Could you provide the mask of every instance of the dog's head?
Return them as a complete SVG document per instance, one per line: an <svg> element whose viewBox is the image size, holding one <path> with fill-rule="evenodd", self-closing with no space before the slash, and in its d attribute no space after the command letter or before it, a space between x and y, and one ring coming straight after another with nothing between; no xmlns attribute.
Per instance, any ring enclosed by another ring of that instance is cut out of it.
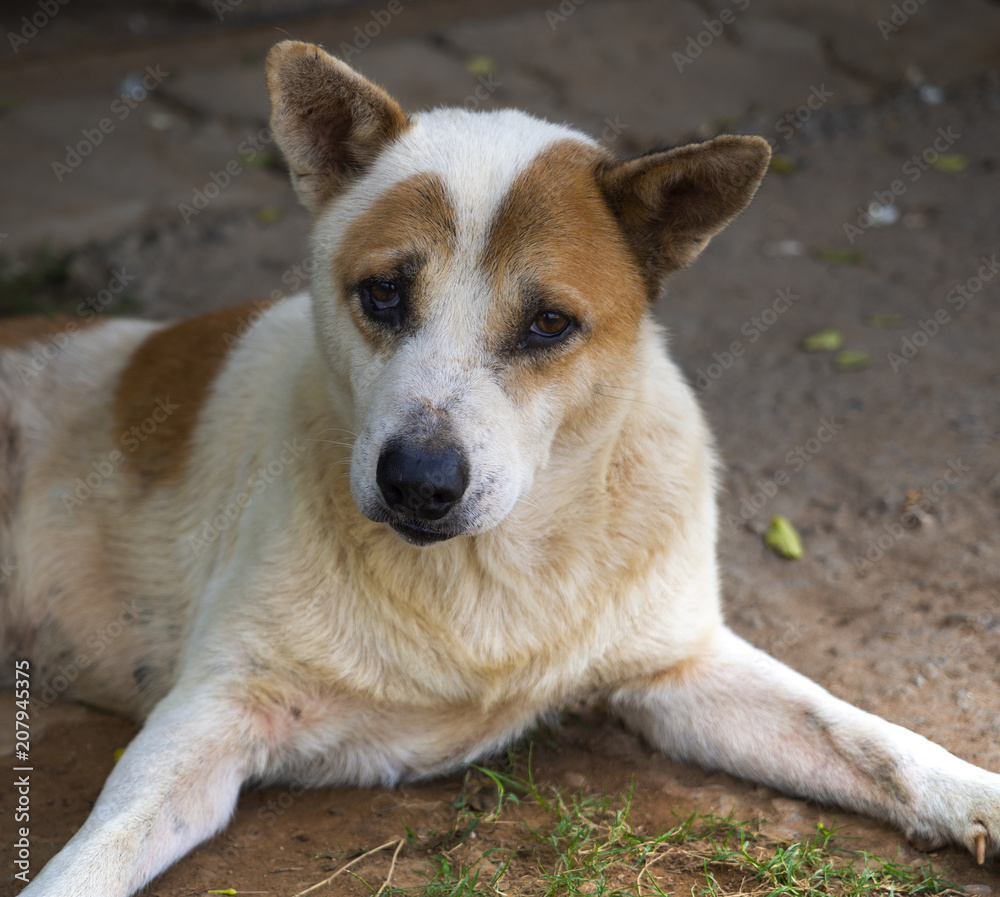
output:
<svg viewBox="0 0 1000 897"><path fill-rule="evenodd" d="M620 163L583 134L513 111L474 113L449 108L408 117L384 91L314 45L283 41L267 59L274 135L288 162L296 192L315 217L313 294L320 349L333 376L349 384L355 417L351 477L353 496L366 517L389 524L406 540L421 545L488 530L500 523L544 476L553 452L561 454L560 471L612 439L624 405L596 398L608 387L628 388L636 375L641 328L666 276L690 263L713 236L749 203L765 171L770 151L762 138L725 137Z"/></svg>

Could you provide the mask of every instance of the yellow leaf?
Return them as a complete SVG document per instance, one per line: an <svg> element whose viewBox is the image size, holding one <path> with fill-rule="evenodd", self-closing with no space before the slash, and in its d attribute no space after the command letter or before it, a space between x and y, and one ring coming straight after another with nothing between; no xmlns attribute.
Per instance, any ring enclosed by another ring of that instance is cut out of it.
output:
<svg viewBox="0 0 1000 897"><path fill-rule="evenodd" d="M828 328L810 335L803 339L800 347L806 352L835 351L841 347L843 338L841 332L832 328Z"/></svg>
<svg viewBox="0 0 1000 897"><path fill-rule="evenodd" d="M467 59L465 64L468 72L473 75L480 76L488 76L496 72L498 67L496 60L488 56L474 56Z"/></svg>
<svg viewBox="0 0 1000 897"><path fill-rule="evenodd" d="M837 368L844 371L865 369L869 364L870 359L868 354L865 351L845 349L837 353L834 357L834 363Z"/></svg>
<svg viewBox="0 0 1000 897"><path fill-rule="evenodd" d="M821 262L831 265L858 265L863 264L866 260L866 256L863 251L851 249L825 248L820 248L815 254Z"/></svg>
<svg viewBox="0 0 1000 897"><path fill-rule="evenodd" d="M765 545L781 557L788 559L801 559L804 555L804 551L800 536L787 518L781 515L773 515L769 527L764 536Z"/></svg>
<svg viewBox="0 0 1000 897"><path fill-rule="evenodd" d="M273 223L279 220L283 217L283 213L280 208L273 206L264 206L257 211L254 217L258 223L267 224Z"/></svg>
<svg viewBox="0 0 1000 897"><path fill-rule="evenodd" d="M780 174L789 174L794 173L797 169L796 163L789 156L781 154L774 154L771 159L769 165L770 170Z"/></svg>
<svg viewBox="0 0 1000 897"><path fill-rule="evenodd" d="M962 172L968 165L968 159L963 153L954 153L952 154L941 154L930 166L940 172L952 174Z"/></svg>

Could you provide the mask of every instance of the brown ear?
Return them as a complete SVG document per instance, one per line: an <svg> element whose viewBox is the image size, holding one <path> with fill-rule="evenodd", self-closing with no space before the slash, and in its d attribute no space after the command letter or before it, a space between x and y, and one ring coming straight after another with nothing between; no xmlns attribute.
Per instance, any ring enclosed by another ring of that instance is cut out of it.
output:
<svg viewBox="0 0 1000 897"><path fill-rule="evenodd" d="M620 163L602 171L599 176L602 189L630 241L646 268L652 292L658 295L661 279L689 265L713 237L748 205L763 178L771 154L767 141L759 137L722 136L701 144L693 144Z"/></svg>
<svg viewBox="0 0 1000 897"><path fill-rule="evenodd" d="M272 107L271 126L275 139L289 165L293 184L303 204L314 213L351 178L365 169L385 145L397 138L408 127L408 119L400 107L380 88L317 46L295 41L283 41L272 48L267 58L267 78Z"/></svg>

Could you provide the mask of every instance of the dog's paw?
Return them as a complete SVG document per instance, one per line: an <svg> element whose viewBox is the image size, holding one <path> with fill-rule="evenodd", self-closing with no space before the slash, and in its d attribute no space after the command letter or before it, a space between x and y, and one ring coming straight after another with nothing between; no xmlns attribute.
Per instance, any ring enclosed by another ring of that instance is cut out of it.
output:
<svg viewBox="0 0 1000 897"><path fill-rule="evenodd" d="M941 787L936 800L930 801L937 811L932 810L916 820L908 820L905 829L907 838L915 848L929 852L950 843L964 845L981 865L989 858L1000 856L1000 776L976 770L971 780L936 783Z"/></svg>
<svg viewBox="0 0 1000 897"><path fill-rule="evenodd" d="M1000 842L995 834L991 834L987 825L979 820L967 826L965 832L956 841L964 845L976 858L979 864L985 863L986 859L1000 853ZM907 840L914 848L923 852L933 852L947 845L952 839L938 831L921 826L907 828L906 833Z"/></svg>

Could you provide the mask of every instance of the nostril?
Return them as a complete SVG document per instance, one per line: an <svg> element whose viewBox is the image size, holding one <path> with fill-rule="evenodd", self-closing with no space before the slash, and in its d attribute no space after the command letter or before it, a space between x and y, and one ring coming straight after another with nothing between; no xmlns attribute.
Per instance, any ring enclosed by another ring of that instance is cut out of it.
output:
<svg viewBox="0 0 1000 897"><path fill-rule="evenodd" d="M405 494L401 488L392 482L379 479L379 485L384 497L390 506L400 505L405 503Z"/></svg>
<svg viewBox="0 0 1000 897"><path fill-rule="evenodd" d="M440 520L460 500L468 485L468 467L463 453L453 446L423 446L398 442L387 446L380 456L375 479L386 502L391 509L408 516L426 520Z"/></svg>

